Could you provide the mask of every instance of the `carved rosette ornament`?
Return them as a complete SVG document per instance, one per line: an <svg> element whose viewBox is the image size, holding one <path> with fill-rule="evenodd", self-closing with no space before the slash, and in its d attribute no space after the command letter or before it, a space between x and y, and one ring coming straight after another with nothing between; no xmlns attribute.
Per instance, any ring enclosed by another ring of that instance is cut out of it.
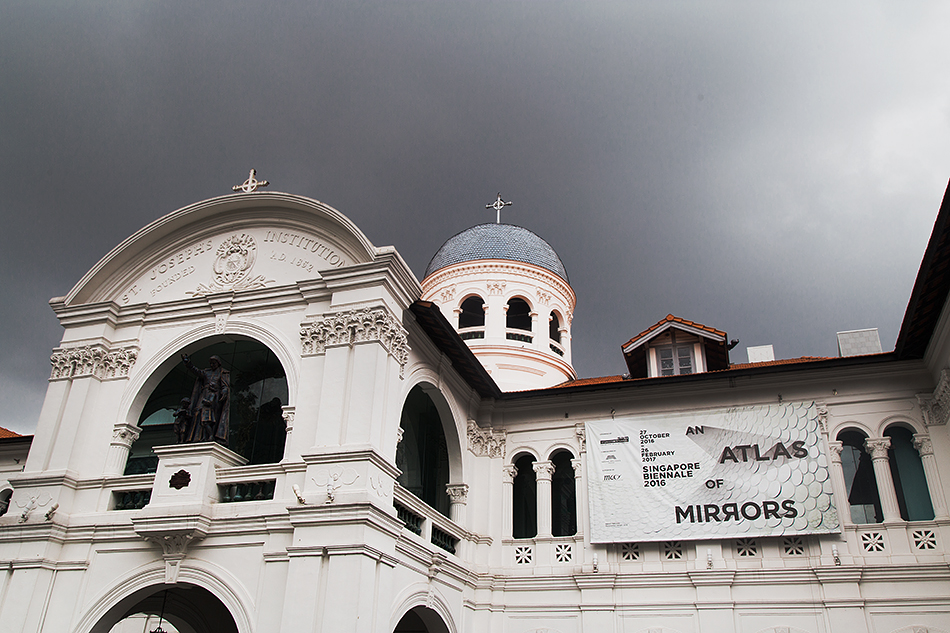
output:
<svg viewBox="0 0 950 633"><path fill-rule="evenodd" d="M490 428L486 429L480 428L474 420L469 420L467 429L468 449L475 455L480 457L501 458L505 457L506 441L506 431L503 430L497 431Z"/></svg>
<svg viewBox="0 0 950 633"><path fill-rule="evenodd" d="M243 233L239 235L234 235L224 240L216 251L216 257L212 265L215 279L208 285L201 284L194 290L186 294L197 297L224 291L241 291L262 288L273 280L266 280L262 274L252 278L250 274L256 260L257 252L256 240L251 235Z"/></svg>
<svg viewBox="0 0 950 633"><path fill-rule="evenodd" d="M112 350L101 344L96 344L77 348L61 349L54 350L50 358L52 369L49 380L59 380L84 377L94 377L100 380L105 380L129 377L129 373L137 358L138 351L137 347L128 347Z"/></svg>
<svg viewBox="0 0 950 633"><path fill-rule="evenodd" d="M407 335L401 324L387 311L381 308L367 308L331 315L318 322L303 324L300 331L303 356L324 354L327 347L347 345L352 347L356 343L379 342L400 365L400 378L404 378L404 369L409 357L410 348L407 341Z"/></svg>
<svg viewBox="0 0 950 633"><path fill-rule="evenodd" d="M888 456L888 450L891 446L891 442L890 438L887 437L883 438L865 439L865 447L873 461L880 460L887 460Z"/></svg>

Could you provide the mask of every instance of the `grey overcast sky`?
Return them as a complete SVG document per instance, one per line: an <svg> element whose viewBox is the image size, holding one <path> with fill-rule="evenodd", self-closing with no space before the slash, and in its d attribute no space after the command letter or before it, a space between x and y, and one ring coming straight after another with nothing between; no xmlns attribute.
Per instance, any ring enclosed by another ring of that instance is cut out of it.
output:
<svg viewBox="0 0 950 633"><path fill-rule="evenodd" d="M47 300L64 294L111 248L148 222L190 203L231 192L252 167L277 190L308 196L333 206L352 219L376 245L394 244L418 276L444 240L470 225L495 220L484 208L499 191L514 202L502 219L532 229L559 251L579 300L573 325L575 367L581 377L624 372L620 344L669 313L722 329L740 341L732 361L745 362L747 345L773 344L777 357L836 354L835 331L878 327L884 349L891 349L950 173L950 2L760 2L503 2L369 1L355 2L200 2L5 0L0 4L0 267L0 425L28 434L35 426L49 376L49 355L62 336Z"/></svg>

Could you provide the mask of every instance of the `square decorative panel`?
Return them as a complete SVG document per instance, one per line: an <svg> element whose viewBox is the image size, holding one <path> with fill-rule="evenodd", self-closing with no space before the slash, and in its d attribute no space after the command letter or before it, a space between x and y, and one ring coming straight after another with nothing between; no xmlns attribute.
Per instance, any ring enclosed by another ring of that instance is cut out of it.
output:
<svg viewBox="0 0 950 633"><path fill-rule="evenodd" d="M516 546L514 555L515 557L515 563L520 565L531 564L533 556L533 550L531 546Z"/></svg>
<svg viewBox="0 0 950 633"><path fill-rule="evenodd" d="M736 540L736 552L739 557L756 557L758 554L757 541L753 538L741 538Z"/></svg>
<svg viewBox="0 0 950 633"><path fill-rule="evenodd" d="M624 561L635 561L640 559L640 551L638 543L623 543L621 546L621 559Z"/></svg>
<svg viewBox="0 0 950 633"><path fill-rule="evenodd" d="M682 543L679 541L668 541L663 543L663 549L664 555L667 560L679 560L684 558L684 551Z"/></svg>
<svg viewBox="0 0 950 633"><path fill-rule="evenodd" d="M558 563L569 563L572 559L572 544L555 544L555 558Z"/></svg>
<svg viewBox="0 0 950 633"><path fill-rule="evenodd" d="M866 552L881 552L885 551L885 544L882 532L867 532L860 535L863 548Z"/></svg>
<svg viewBox="0 0 950 633"><path fill-rule="evenodd" d="M914 545L918 550L937 550L935 530L921 529L919 530L914 530L912 534Z"/></svg>
<svg viewBox="0 0 950 633"><path fill-rule="evenodd" d="M803 556L805 552L804 549L804 541L802 537L799 536L783 537L783 551L786 556Z"/></svg>

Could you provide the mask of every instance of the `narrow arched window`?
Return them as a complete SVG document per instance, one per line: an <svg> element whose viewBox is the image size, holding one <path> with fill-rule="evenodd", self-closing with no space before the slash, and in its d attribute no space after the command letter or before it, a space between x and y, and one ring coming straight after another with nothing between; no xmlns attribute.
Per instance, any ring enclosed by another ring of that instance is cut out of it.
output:
<svg viewBox="0 0 950 633"><path fill-rule="evenodd" d="M877 523L882 522L883 516L877 484L871 459L864 446L866 436L858 430L844 430L838 434L837 438L843 445L841 456L842 467L847 490L847 495L852 523L856 524Z"/></svg>
<svg viewBox="0 0 950 633"><path fill-rule="evenodd" d="M918 452L913 445L913 433L906 428L895 426L887 429L883 434L891 439L891 445L888 451L888 459L901 516L906 521L931 520L935 517L921 460Z"/></svg>
<svg viewBox="0 0 950 633"><path fill-rule="evenodd" d="M536 475L533 467L535 460L533 456L526 454L516 459L514 463L517 470L513 483L513 509L512 516L513 538L534 538L537 534L537 496Z"/></svg>
<svg viewBox="0 0 950 633"><path fill-rule="evenodd" d="M506 327L509 329L516 329L520 330L531 331L532 327L530 312L530 307L524 299L516 297L509 300L506 318Z"/></svg>
<svg viewBox="0 0 950 633"><path fill-rule="evenodd" d="M571 536L577 533L577 524L575 474L572 463L573 455L565 450L554 454L551 459L554 466L551 489L552 501L552 536Z"/></svg>
<svg viewBox="0 0 950 633"><path fill-rule="evenodd" d="M402 412L400 425L403 430L403 437L397 447L396 464L401 473L398 479L399 484L427 504L445 516L449 516L450 502L446 489L449 479L449 462L446 440L440 416L432 399L417 385L408 394Z"/></svg>
<svg viewBox="0 0 950 633"><path fill-rule="evenodd" d="M560 322L556 313L552 311L550 315L549 324L549 336L551 340L560 343L561 341Z"/></svg>
<svg viewBox="0 0 950 633"><path fill-rule="evenodd" d="M459 316L459 328L480 327L484 327L485 321L484 300L480 297L476 295L466 298L461 305L461 312Z"/></svg>

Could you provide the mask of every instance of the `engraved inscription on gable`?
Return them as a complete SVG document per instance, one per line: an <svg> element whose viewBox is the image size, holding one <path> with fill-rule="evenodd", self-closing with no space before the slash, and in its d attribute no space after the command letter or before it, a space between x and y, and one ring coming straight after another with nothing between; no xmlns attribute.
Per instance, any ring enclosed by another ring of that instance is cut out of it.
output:
<svg viewBox="0 0 950 633"><path fill-rule="evenodd" d="M121 305L162 302L202 296L218 292L250 290L294 283L300 280L319 277L319 271L348 265L345 256L323 240L312 234L266 228L231 232L193 242L173 254L154 263L147 272L126 288L118 298Z"/></svg>

